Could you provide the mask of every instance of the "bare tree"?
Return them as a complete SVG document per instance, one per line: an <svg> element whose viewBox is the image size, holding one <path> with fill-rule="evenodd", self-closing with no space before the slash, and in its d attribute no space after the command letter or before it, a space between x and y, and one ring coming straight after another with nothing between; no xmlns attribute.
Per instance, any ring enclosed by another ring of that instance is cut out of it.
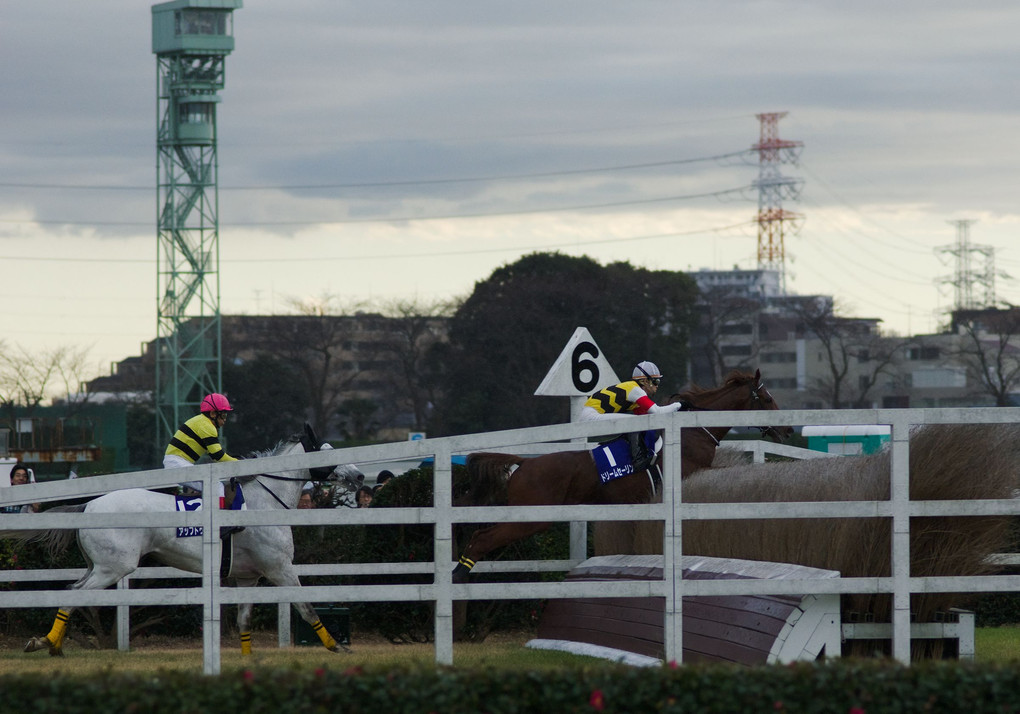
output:
<svg viewBox="0 0 1020 714"><path fill-rule="evenodd" d="M430 406L435 403L434 383L427 377L426 360L429 351L437 344L447 339L446 321L455 312L456 302L442 301L427 303L410 300L399 300L384 304L381 311L389 318L390 334L384 349L391 354L400 369L399 398L395 401L407 403L413 416L415 430L424 430L428 418Z"/></svg>
<svg viewBox="0 0 1020 714"><path fill-rule="evenodd" d="M253 336L260 352L271 354L284 360L300 374L308 396L312 425L323 434L329 433L340 405L348 396L349 389L361 371L356 360L350 358L356 347L354 341L356 318L352 317L361 305L345 305L335 296L326 294L312 299L290 299L290 306L297 314L253 321L260 333Z"/></svg>
<svg viewBox="0 0 1020 714"><path fill-rule="evenodd" d="M89 361L89 348L62 346L48 350L32 351L20 345L9 345L0 342L0 402L13 418L14 407L25 408L27 417L47 399L59 399L72 409L86 403L89 397L82 387L86 380L98 373L98 368Z"/></svg>
<svg viewBox="0 0 1020 714"><path fill-rule="evenodd" d="M953 314L953 327L960 340L958 349L950 350L950 354L961 362L967 370L968 383L980 385L982 393L991 396L997 406L1007 406L1011 404L1010 394L1020 386L1020 308L1011 305L1004 309L994 309L958 311Z"/></svg>
<svg viewBox="0 0 1020 714"><path fill-rule="evenodd" d="M729 288L720 287L703 290L698 305L698 327L692 338L692 378L705 383L720 384L728 370L739 368L747 369L755 365L758 354L757 346L761 343L755 333L762 307L761 301L733 294ZM739 344L733 344L731 337L745 336ZM735 354L737 350L748 353Z"/></svg>
<svg viewBox="0 0 1020 714"><path fill-rule="evenodd" d="M895 338L886 338L880 335L874 319L842 317L836 314L836 307L828 300L813 300L796 304L793 309L799 320L798 332L817 341L827 368L827 375L816 379L807 388L812 394L824 400L830 408L867 407L869 394L878 383L881 376L892 374L895 365L901 357L908 341Z"/></svg>

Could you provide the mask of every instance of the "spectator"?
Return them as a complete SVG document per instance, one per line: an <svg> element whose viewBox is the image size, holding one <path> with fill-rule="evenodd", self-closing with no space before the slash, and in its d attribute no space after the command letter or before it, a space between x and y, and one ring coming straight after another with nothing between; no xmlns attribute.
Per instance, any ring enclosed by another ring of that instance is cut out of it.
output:
<svg viewBox="0 0 1020 714"><path fill-rule="evenodd" d="M374 493L372 488L364 486L358 489L356 494L357 508L364 508L369 507L373 499Z"/></svg>
<svg viewBox="0 0 1020 714"><path fill-rule="evenodd" d="M35 482L34 472L22 463L18 462L12 468L10 474L10 486L23 485ZM40 509L40 503L30 504L6 506L0 508L0 513L8 514L15 513L37 513Z"/></svg>
<svg viewBox="0 0 1020 714"><path fill-rule="evenodd" d="M376 490L381 487L386 485L389 480L393 478L394 474L388 470L383 470L378 473L376 480Z"/></svg>
<svg viewBox="0 0 1020 714"><path fill-rule="evenodd" d="M299 509L311 509L315 507L313 502L311 490L304 490L301 495L297 507Z"/></svg>

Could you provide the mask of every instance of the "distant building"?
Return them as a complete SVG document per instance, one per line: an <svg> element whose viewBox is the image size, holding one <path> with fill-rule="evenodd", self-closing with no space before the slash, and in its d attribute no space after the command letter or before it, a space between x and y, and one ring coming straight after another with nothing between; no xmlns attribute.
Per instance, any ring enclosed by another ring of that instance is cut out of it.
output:
<svg viewBox="0 0 1020 714"><path fill-rule="evenodd" d="M0 421L0 457L16 458L32 467L39 481L65 477L73 470L87 469L93 472L112 472L129 470L130 456L128 445L126 406L122 403L98 404L84 403L69 407L65 404L58 403L52 406L4 408Z"/></svg>
<svg viewBox="0 0 1020 714"><path fill-rule="evenodd" d="M376 438L383 439L405 439L410 431L422 431L429 406L427 397L415 382L422 357L431 345L447 339L448 320L440 317L388 317L371 312L346 316L324 315L221 316L223 364L241 365L259 355L272 356L319 375L320 393L316 395L320 409L334 413L341 401L361 400L378 407L372 416ZM155 353L157 341L146 344L142 355L128 358L114 365L110 375L92 380L87 386L88 391L121 394L151 393L155 380ZM323 418L329 425L324 436L336 439L342 426L330 413Z"/></svg>
<svg viewBox="0 0 1020 714"><path fill-rule="evenodd" d="M772 271L728 271L700 271L694 276L702 292L700 326L692 338L691 380L706 386L717 383L729 369L761 369L767 386L783 409L816 409L833 407L884 408L985 406L1015 401L1011 394L1020 389L1020 314L1017 310L986 309L955 312L948 330L937 334L899 337L882 334L878 318L843 318L832 315L832 296L780 296ZM990 379L1002 382L998 398L984 382ZM982 365L980 357L990 358L988 365ZM811 316L828 316L812 323Z"/></svg>

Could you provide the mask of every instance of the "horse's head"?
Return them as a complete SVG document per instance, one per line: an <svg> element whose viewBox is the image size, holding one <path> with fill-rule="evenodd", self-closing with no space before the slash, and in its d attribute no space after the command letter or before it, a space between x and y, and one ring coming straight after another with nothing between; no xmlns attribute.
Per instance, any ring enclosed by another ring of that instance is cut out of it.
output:
<svg viewBox="0 0 1020 714"><path fill-rule="evenodd" d="M751 404L750 409L778 410L780 407L761 379L760 370L756 370L752 380L748 386L750 393L749 400ZM763 437L770 437L779 442L785 441L793 435L794 429L789 426L768 426L759 428Z"/></svg>
<svg viewBox="0 0 1020 714"><path fill-rule="evenodd" d="M669 402L684 401L698 409L726 411L761 410L778 410L779 406L761 379L760 369L753 374L735 371L728 374L721 387L706 390L695 388L682 393L672 395ZM788 426L765 426L759 428L763 436L772 438L778 441L786 441L793 433L793 428Z"/></svg>
<svg viewBox="0 0 1020 714"><path fill-rule="evenodd" d="M309 469L312 481L321 481L339 485L350 491L355 491L363 485L365 476L355 464L339 464L333 467L326 466ZM310 424L305 423L304 432L300 438L300 442L306 453L333 449L333 447L327 442L319 440Z"/></svg>

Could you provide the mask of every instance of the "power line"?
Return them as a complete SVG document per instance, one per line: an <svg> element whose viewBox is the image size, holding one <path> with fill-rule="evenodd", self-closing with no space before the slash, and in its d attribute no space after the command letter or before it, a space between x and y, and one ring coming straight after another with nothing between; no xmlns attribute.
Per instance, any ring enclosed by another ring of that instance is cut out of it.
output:
<svg viewBox="0 0 1020 714"><path fill-rule="evenodd" d="M317 190L330 189L374 188L459 184L464 183L505 181L582 175L666 167L725 160L746 155L751 152L749 149L704 157L612 166L514 174L500 174L442 179L432 179L312 184L219 186L221 191ZM0 188L131 191L153 191L153 186L66 184L58 183L28 183L0 182Z"/></svg>
<svg viewBox="0 0 1020 714"><path fill-rule="evenodd" d="M292 221L220 221L221 227L268 227L322 225L341 225L410 222L498 217L614 208L708 198L720 198L753 190L753 185L702 193L592 204L489 212L422 216L410 216ZM64 225L71 226L154 227L154 222L110 221L25 220L0 219L0 223L11 224Z"/></svg>
<svg viewBox="0 0 1020 714"><path fill-rule="evenodd" d="M383 254L360 256L317 256L297 258L232 258L231 263L327 262L400 259L407 258L449 257L500 252L515 252L642 241L666 238L671 238L723 232L753 225L755 221L744 221L736 224L679 232L632 236L554 244L545 244L530 246L516 246L501 248L483 248L457 251L429 252L411 254L403 253L399 255ZM113 263L152 264L155 259L111 259L40 256L0 256L4 261L91 263Z"/></svg>

